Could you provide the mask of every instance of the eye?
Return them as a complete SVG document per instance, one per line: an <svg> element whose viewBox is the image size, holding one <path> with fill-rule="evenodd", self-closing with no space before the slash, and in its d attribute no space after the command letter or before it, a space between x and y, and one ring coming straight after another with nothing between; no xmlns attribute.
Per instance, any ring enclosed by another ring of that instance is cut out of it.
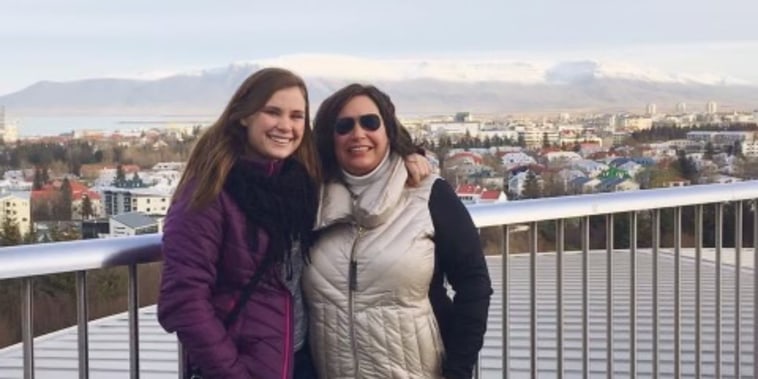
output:
<svg viewBox="0 0 758 379"><path fill-rule="evenodd" d="M279 109L273 108L265 108L261 111L264 113L268 115L276 116L281 114L281 112Z"/></svg>

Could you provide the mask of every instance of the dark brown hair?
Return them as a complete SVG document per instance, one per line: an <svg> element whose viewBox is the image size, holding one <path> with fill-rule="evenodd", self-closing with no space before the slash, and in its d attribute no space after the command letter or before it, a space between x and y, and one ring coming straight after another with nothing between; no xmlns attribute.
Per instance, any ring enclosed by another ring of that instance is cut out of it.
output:
<svg viewBox="0 0 758 379"><path fill-rule="evenodd" d="M413 142L409 132L400 122L396 115L395 107L388 95L372 85L365 85L353 83L337 91L322 102L314 119L314 137L325 181L338 180L342 178L342 172L337 161L334 149L334 126L343 107L352 99L358 96L367 96L376 104L385 127L391 151L404 157L417 152L418 148Z"/></svg>
<svg viewBox="0 0 758 379"><path fill-rule="evenodd" d="M246 132L239 120L260 111L276 91L296 87L300 89L305 99L305 126L301 143L292 156L301 163L314 181L320 181L320 172L312 141L312 132L310 127L308 93L303 79L290 71L279 68L264 68L250 75L240 86L232 97L217 121L208 128L199 139L193 149L175 193L177 196L192 181L196 182L195 190L191 197L190 204L195 209L206 205L221 192L230 169L238 159L246 154L250 148Z"/></svg>

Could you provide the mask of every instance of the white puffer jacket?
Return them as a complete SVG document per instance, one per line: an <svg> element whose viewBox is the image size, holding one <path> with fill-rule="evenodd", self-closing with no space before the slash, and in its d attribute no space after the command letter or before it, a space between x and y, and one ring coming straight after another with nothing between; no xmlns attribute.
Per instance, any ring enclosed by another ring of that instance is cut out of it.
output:
<svg viewBox="0 0 758 379"><path fill-rule="evenodd" d="M304 273L303 286L310 313L310 344L314 362L320 379L440 378L444 347L428 295L435 262L433 236L434 230L428 206L430 191L437 177L429 176L419 187L405 188L407 173L402 159L393 155L385 178L377 179L356 200L342 183L327 184L322 191L321 205L317 219L317 228L323 231L311 252L311 261Z"/></svg>

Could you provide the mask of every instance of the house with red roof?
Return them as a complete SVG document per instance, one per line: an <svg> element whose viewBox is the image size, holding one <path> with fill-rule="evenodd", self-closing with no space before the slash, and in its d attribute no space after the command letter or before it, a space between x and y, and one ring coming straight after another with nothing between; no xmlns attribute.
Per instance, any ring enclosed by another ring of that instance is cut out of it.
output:
<svg viewBox="0 0 758 379"><path fill-rule="evenodd" d="M103 215L103 208L101 195L77 180L69 179L72 193L72 220L80 220L85 218L82 214L85 199L89 199L92 210L91 214L87 218L96 218ZM31 198L32 208L36 207L45 206L49 203L59 201L63 180L56 179L44 185L40 190L31 191Z"/></svg>
<svg viewBox="0 0 758 379"><path fill-rule="evenodd" d="M505 202L508 200L506 194L501 190L484 190L480 195L478 203L496 203Z"/></svg>

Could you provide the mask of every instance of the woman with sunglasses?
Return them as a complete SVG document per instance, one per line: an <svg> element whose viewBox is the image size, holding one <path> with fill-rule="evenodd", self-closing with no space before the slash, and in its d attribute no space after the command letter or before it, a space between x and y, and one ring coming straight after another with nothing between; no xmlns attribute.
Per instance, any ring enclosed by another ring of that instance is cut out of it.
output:
<svg viewBox="0 0 758 379"><path fill-rule="evenodd" d="M216 122L200 137L190 156L166 218L163 237L164 265L158 305L158 320L167 331L176 333L183 347L186 378L263 379L315 378L306 344L307 322L300 281L311 241L318 199L319 169L311 136L307 90L302 79L290 71L274 68L266 68L254 73L242 83ZM418 172L426 167L409 164Z"/></svg>
<svg viewBox="0 0 758 379"><path fill-rule="evenodd" d="M314 122L314 137L322 165L325 182L316 221L317 236L303 280L310 316L309 341L319 379L352 378L374 379L385 378L471 378L478 353L482 346L492 288L477 231L468 212L449 185L438 177L426 177L416 189L405 186L407 174L401 158L416 150L409 134L396 117L394 106L389 97L375 87L353 84L338 91L321 104ZM452 300L447 296L444 280L451 284L455 294Z"/></svg>

